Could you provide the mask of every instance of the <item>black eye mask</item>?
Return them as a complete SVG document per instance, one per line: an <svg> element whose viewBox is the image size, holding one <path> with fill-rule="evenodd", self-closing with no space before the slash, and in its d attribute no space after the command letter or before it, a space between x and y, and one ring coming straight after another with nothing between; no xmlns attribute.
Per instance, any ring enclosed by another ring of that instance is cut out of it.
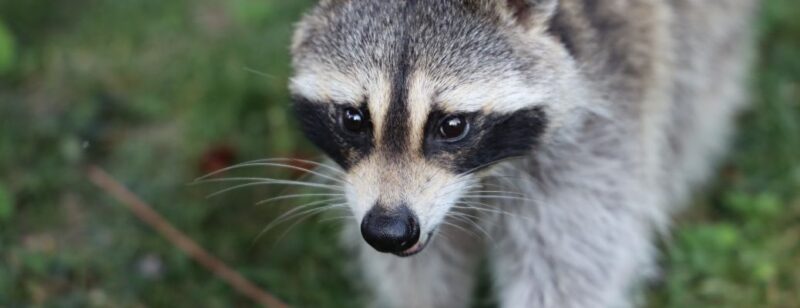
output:
<svg viewBox="0 0 800 308"><path fill-rule="evenodd" d="M303 131L308 139L344 169L348 169L361 159L373 151L374 143L372 124L369 120L369 113L363 105L360 109L364 122L358 132L354 132L345 128L341 120L349 108L330 103L317 103L298 97L293 97L293 111L298 120Z"/></svg>
<svg viewBox="0 0 800 308"><path fill-rule="evenodd" d="M436 162L455 173L475 172L497 161L507 158L526 155L536 146L547 125L547 118L545 113L539 106L506 114L485 114L476 112L461 115L469 123L470 128L464 137L457 141L451 142L437 137L438 129L442 119L449 116L443 112L436 110L430 113L425 127L426 135L423 146L423 155L428 159Z"/></svg>
<svg viewBox="0 0 800 308"><path fill-rule="evenodd" d="M507 158L526 155L536 146L547 125L547 116L540 106L505 114L484 114L479 112L459 114L459 118L467 122L469 127L463 136L455 140L441 139L440 126L443 120L452 115L436 109L430 113L426 123L422 151L424 157L455 173L475 172L497 161ZM374 143L374 130L367 108L363 105L358 109L364 117L364 126L357 132L346 129L342 122L342 116L351 108L329 103L317 103L296 96L293 100L293 109L307 138L345 170L349 169L360 160L373 152L376 147ZM407 137L408 131L394 132Z"/></svg>

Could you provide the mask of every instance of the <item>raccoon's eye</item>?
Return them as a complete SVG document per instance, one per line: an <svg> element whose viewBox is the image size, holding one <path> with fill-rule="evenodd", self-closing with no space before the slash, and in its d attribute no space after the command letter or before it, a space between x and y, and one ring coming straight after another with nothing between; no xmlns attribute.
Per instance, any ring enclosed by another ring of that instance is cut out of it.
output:
<svg viewBox="0 0 800 308"><path fill-rule="evenodd" d="M457 141L464 137L468 130L469 126L466 120L463 116L449 116L442 121L439 128L439 133L440 137L448 141Z"/></svg>
<svg viewBox="0 0 800 308"><path fill-rule="evenodd" d="M342 117L342 126L347 130L351 132L357 133L363 131L366 126L366 120L360 109L349 107L343 110Z"/></svg>

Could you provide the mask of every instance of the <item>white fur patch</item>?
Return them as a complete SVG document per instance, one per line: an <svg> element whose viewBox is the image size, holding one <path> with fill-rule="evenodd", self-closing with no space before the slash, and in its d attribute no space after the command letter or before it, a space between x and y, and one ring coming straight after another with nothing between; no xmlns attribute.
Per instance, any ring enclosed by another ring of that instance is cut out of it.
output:
<svg viewBox="0 0 800 308"><path fill-rule="evenodd" d="M335 69L320 68L316 69L312 72L303 72L290 79L289 88L294 95L298 95L315 102L328 103L340 103L355 104L364 98L365 92L365 85L359 80L346 75Z"/></svg>
<svg viewBox="0 0 800 308"><path fill-rule="evenodd" d="M470 112L479 111L501 113L509 113L533 106L544 104L555 95L551 92L552 87L538 87L527 84L519 76L500 76L496 78L483 80L479 82L465 83L454 81L447 82L442 88L447 89L440 92L438 96L439 103L449 112Z"/></svg>

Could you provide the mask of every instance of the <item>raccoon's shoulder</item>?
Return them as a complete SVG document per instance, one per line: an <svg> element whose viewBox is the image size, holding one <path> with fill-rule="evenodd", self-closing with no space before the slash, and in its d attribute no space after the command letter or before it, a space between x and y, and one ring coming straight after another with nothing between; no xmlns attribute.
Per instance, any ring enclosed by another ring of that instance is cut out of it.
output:
<svg viewBox="0 0 800 308"><path fill-rule="evenodd" d="M627 101L640 99L646 90L659 82L670 57L671 39L668 27L671 16L668 1L658 0L561 0L558 10L550 24L549 31L562 42L566 48L590 76L613 85L620 96L627 96Z"/></svg>
<svg viewBox="0 0 800 308"><path fill-rule="evenodd" d="M598 79L612 84L620 95L626 95L635 100L649 89L666 81L675 70L681 70L674 64L686 61L685 57L693 57L692 51L711 49L714 45L721 45L726 38L744 31L758 4L758 0L716 0L712 1L694 0L560 0L558 10L550 24L549 31L560 40L585 70Z"/></svg>

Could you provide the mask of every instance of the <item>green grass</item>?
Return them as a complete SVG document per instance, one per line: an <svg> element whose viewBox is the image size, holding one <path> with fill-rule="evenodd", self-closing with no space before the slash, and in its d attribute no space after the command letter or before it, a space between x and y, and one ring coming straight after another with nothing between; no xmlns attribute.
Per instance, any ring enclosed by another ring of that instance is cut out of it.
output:
<svg viewBox="0 0 800 308"><path fill-rule="evenodd" d="M250 279L298 307L350 307L362 304L361 289L336 242L337 222L300 224L282 237L288 224L256 238L262 228L290 205L252 206L256 201L280 193L278 188L245 189L208 200L204 197L220 187L212 185L187 185L216 161L244 161L266 157L317 157L316 153L293 128L287 109L288 47L292 24L313 1L185 1L137 1L77 0L68 2L0 0L0 306L188 306L245 306L252 305L136 219L120 205L89 184L83 173L86 164L98 164L108 169L176 225ZM672 237L662 242L664 277L649 287L650 307L794 307L800 304L800 21L800 3L794 0L768 0L758 24L759 57L752 77L753 108L741 117L740 129L729 157L713 185L697 197L691 210L680 217ZM293 177L270 170L250 170L254 173Z"/></svg>

